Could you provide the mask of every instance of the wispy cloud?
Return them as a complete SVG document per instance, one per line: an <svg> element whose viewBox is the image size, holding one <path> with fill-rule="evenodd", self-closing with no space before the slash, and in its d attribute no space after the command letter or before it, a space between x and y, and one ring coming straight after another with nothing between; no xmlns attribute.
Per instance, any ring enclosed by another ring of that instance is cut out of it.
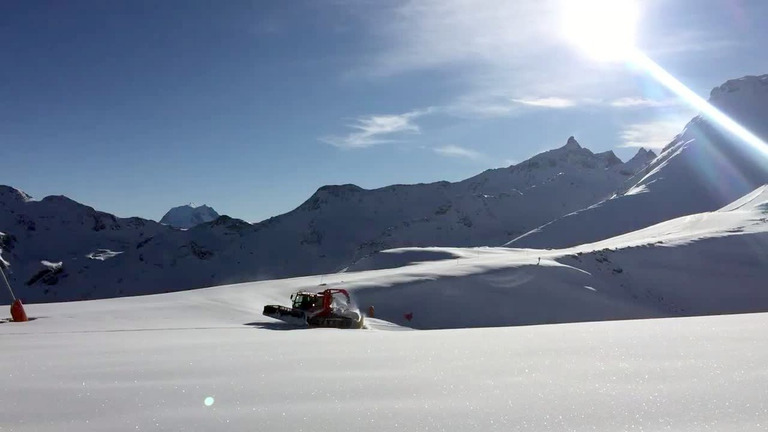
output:
<svg viewBox="0 0 768 432"><path fill-rule="evenodd" d="M433 148L433 151L438 154L443 156L469 159L476 160L482 160L487 159L485 155L479 152L473 150L458 146L454 145L445 146Z"/></svg>
<svg viewBox="0 0 768 432"><path fill-rule="evenodd" d="M680 100L674 98L660 99L651 99L636 97L622 97L609 102L609 106L620 108L655 108L675 106L681 104Z"/></svg>
<svg viewBox="0 0 768 432"><path fill-rule="evenodd" d="M534 107L551 108L555 108L559 109L564 108L570 108L577 105L577 101L570 99L555 97L544 97L542 98L530 98L512 99L513 102L520 104Z"/></svg>
<svg viewBox="0 0 768 432"><path fill-rule="evenodd" d="M597 107L604 107L624 109L637 108L659 108L676 106L682 104L679 100L674 98L660 99L651 99L640 97L621 97L610 100L606 100L591 98L574 98L552 97L531 97L527 98L511 99L514 103L532 107L560 109L590 106Z"/></svg>
<svg viewBox="0 0 768 432"><path fill-rule="evenodd" d="M604 100L589 98L576 99L551 96L518 98L500 97L483 99L463 98L452 104L443 106L433 106L423 109L419 109L400 114L376 115L366 115L358 117L347 127L352 131L344 135L332 135L319 138L320 141L343 149L355 149L366 148L376 145L403 141L403 135L419 135L422 129L414 122L417 118L429 115L439 115L463 118L490 118L507 117L520 114L531 109L572 109L582 107L596 107L606 109L634 109L680 107L680 102L675 99L649 99L637 97L623 97L611 100ZM642 142L641 136L647 138L654 127L664 130L664 125L675 125L678 131L685 121L675 119L675 121L631 125L625 132L627 138L622 137L627 142ZM434 149L439 153L445 155L470 157L469 153L461 153L461 147L447 146Z"/></svg>
<svg viewBox="0 0 768 432"><path fill-rule="evenodd" d="M439 112L456 117L473 119L480 118L492 118L507 117L520 111L520 106L514 103L507 97L484 97L480 98L470 97L463 97L458 99L449 105L435 110L436 113Z"/></svg>
<svg viewBox="0 0 768 432"><path fill-rule="evenodd" d="M622 141L621 147L640 147L657 150L662 148L669 144L676 135L680 133L685 125L685 120L661 120L659 121L633 124L628 126L621 132L620 137Z"/></svg>
<svg viewBox="0 0 768 432"><path fill-rule="evenodd" d="M357 118L353 123L347 126L354 131L342 136L329 136L320 138L321 141L337 147L349 149L370 147L375 145L399 141L398 137L404 134L420 134L420 127L413 122L414 119L428 113L429 109L398 114L386 115L370 115Z"/></svg>

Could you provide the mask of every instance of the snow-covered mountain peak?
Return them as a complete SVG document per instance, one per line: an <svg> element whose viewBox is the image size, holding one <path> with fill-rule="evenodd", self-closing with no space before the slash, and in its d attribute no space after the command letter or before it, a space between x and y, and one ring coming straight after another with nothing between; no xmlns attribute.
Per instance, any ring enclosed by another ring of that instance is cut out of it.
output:
<svg viewBox="0 0 768 432"><path fill-rule="evenodd" d="M315 195L328 195L338 197L359 192L364 191L364 189L356 185L352 184L345 184L341 185L327 185L320 187L317 191Z"/></svg>
<svg viewBox="0 0 768 432"><path fill-rule="evenodd" d="M651 150L647 150L641 147L636 154L628 161L622 166L622 171L630 175L635 173L653 161L657 157L656 153Z"/></svg>
<svg viewBox="0 0 768 432"><path fill-rule="evenodd" d="M594 155L605 162L605 167L611 167L617 165L623 164L622 160L618 158L612 150L600 153Z"/></svg>
<svg viewBox="0 0 768 432"><path fill-rule="evenodd" d="M317 210L329 201L329 199L334 200L340 199L343 200L347 200L352 196L361 192L365 192L366 190L354 184L345 184L341 185L325 185L321 187L308 199L298 208L307 211Z"/></svg>
<svg viewBox="0 0 768 432"><path fill-rule="evenodd" d="M173 208L166 213L160 221L160 223L176 228L187 229L202 223L213 221L219 217L219 214L212 208L206 205L194 207L190 205L186 205Z"/></svg>
<svg viewBox="0 0 768 432"><path fill-rule="evenodd" d="M239 232L245 230L253 228L253 225L243 220L230 217L231 216L223 215L214 220L200 224L192 228L195 230L202 231L209 229L215 229L220 227L224 230Z"/></svg>
<svg viewBox="0 0 768 432"><path fill-rule="evenodd" d="M22 191L7 185L0 185L0 203L11 202L23 203L33 200L29 195Z"/></svg>
<svg viewBox="0 0 768 432"><path fill-rule="evenodd" d="M712 90L709 101L715 106L736 120L743 126L755 134L764 136L768 135L768 125L765 121L765 112L768 112L768 75L748 76L735 80L731 80Z"/></svg>
<svg viewBox="0 0 768 432"><path fill-rule="evenodd" d="M657 157L657 155L654 151L645 149L646 148L640 148L633 158L629 160L640 159L645 161L648 162L652 160Z"/></svg>
<svg viewBox="0 0 768 432"><path fill-rule="evenodd" d="M570 136L567 141L565 145L561 148L563 149L570 150L578 150L582 149L582 148L574 136Z"/></svg>
<svg viewBox="0 0 768 432"><path fill-rule="evenodd" d="M86 206L65 196L61 195L51 195L43 198L40 203L59 208L78 209L86 209L95 212L95 210L91 207Z"/></svg>
<svg viewBox="0 0 768 432"><path fill-rule="evenodd" d="M768 74L759 76L746 76L738 79L730 80L712 90L710 94L710 101L715 104L732 99L748 97L761 94L764 98L768 93Z"/></svg>
<svg viewBox="0 0 768 432"><path fill-rule="evenodd" d="M541 153L515 166L508 168L511 170L523 170L530 171L531 169L548 171L553 169L559 172L564 168L568 166L580 169L587 169L589 170L600 169L600 170L614 166L622 165L623 163L612 151L608 151L596 154L587 148L582 147L572 135L565 145L559 148Z"/></svg>

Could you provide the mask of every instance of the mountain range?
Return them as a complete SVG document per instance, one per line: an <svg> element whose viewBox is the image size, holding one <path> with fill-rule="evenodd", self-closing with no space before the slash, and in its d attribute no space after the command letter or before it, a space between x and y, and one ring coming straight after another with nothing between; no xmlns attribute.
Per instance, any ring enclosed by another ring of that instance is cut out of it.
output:
<svg viewBox="0 0 768 432"><path fill-rule="evenodd" d="M578 245L612 237L679 216L718 209L768 181L768 173L738 141L703 118L697 116L658 156L642 149L625 164L613 152L593 153L571 137L563 147L544 152L516 165L486 171L463 181L389 186L369 191L354 185L323 186L293 211L253 224L224 215L183 230L140 218L118 218L57 195L36 201L23 192L7 186L0 187L0 246L11 266L10 280L27 303L137 295L247 281L332 273L358 268L382 250L419 246L495 246L552 248ZM711 102L758 134L765 136L768 113L768 76L732 80L712 91Z"/></svg>
<svg viewBox="0 0 768 432"><path fill-rule="evenodd" d="M2 246L13 265L12 280L27 301L69 300L153 293L172 287L187 289L223 283L337 272L371 254L386 249L411 246L470 246L497 245L555 218L605 199L656 155L643 150L625 164L611 152L595 154L570 137L563 147L539 154L522 163L505 168L489 170L461 182L390 186L369 191L354 185L324 186L291 212L253 225L224 215L208 222L197 223L197 217L211 217L212 208L184 206L172 210L160 223L138 218L117 218L61 196L50 196L36 202L23 192L7 186L0 187Z"/></svg>

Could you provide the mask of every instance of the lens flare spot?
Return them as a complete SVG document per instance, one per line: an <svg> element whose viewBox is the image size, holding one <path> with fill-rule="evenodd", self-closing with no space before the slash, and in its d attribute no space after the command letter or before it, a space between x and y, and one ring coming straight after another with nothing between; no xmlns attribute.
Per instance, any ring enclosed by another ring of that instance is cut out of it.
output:
<svg viewBox="0 0 768 432"><path fill-rule="evenodd" d="M212 406L214 403L214 398L210 396L209 396L204 399L204 405L208 407Z"/></svg>

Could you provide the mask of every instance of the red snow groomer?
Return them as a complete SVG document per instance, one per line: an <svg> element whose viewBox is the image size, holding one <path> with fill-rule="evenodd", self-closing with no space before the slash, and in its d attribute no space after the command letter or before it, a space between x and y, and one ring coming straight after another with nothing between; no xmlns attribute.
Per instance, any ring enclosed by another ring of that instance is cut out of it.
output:
<svg viewBox="0 0 768 432"><path fill-rule="evenodd" d="M311 327L319 327L349 329L361 329L364 324L363 316L352 303L349 293L343 289L327 289L321 292L317 293L300 291L290 296L293 303L291 308L278 305L265 305L263 311L263 315L289 323Z"/></svg>

